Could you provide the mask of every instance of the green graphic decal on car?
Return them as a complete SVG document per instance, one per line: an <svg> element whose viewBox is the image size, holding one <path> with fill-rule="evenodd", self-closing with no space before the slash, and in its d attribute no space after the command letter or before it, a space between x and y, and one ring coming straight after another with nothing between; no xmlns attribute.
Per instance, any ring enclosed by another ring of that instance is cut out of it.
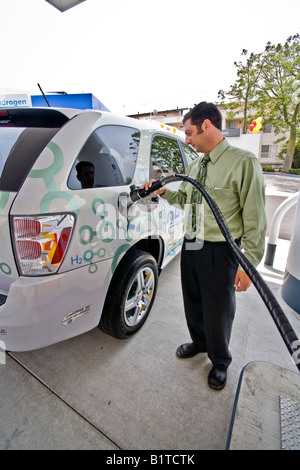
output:
<svg viewBox="0 0 300 470"><path fill-rule="evenodd" d="M9 275L13 272L12 271L9 265L3 262L1 263L0 264L0 270L3 274L8 275Z"/></svg>
<svg viewBox="0 0 300 470"><path fill-rule="evenodd" d="M128 244L123 244L125 245L122 245L116 250L111 267L112 273L114 273L118 264L119 259L122 253L124 253L130 249L132 245Z"/></svg>
<svg viewBox="0 0 300 470"><path fill-rule="evenodd" d="M10 193L8 192L0 192L0 213L2 212L6 205L9 199Z"/></svg>
<svg viewBox="0 0 300 470"><path fill-rule="evenodd" d="M46 146L52 151L54 158L53 163L49 167L42 169L33 169L29 174L29 178L42 178L48 191L48 193L41 199L40 206L41 212L49 212L50 205L53 200L58 199L63 199L67 201L70 205L74 213L78 216L79 210L78 205L76 200L73 196L66 192L62 191L58 191L54 179L54 175L58 173L63 167L64 158L63 153L59 146L53 142L51 142Z"/></svg>

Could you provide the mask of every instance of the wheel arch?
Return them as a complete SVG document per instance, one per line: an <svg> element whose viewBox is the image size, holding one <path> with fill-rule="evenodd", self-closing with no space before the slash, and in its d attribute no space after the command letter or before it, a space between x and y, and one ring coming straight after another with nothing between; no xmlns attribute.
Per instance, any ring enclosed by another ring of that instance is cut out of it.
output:
<svg viewBox="0 0 300 470"><path fill-rule="evenodd" d="M157 263L159 275L160 274L164 255L165 248L163 239L159 236L149 236L139 240L126 251L119 261L116 267L110 280L103 304L103 306L99 321L100 321L103 314L103 310L107 299L110 294L111 289L116 277L118 276L118 271L126 261L127 257L130 256L130 253L135 250L145 251L146 252L153 256Z"/></svg>
<svg viewBox="0 0 300 470"><path fill-rule="evenodd" d="M118 326L116 327L115 320L112 315L112 312L116 312L122 303L119 301L118 296L113 295L117 290L122 293L122 279L128 279L127 276L135 272L133 263L135 256L138 263L142 256L147 257L150 262L155 263L156 278L155 287L155 291L153 295L153 301L154 301L157 288L157 284L159 275L159 267L157 261L161 256L160 252L161 246L161 241L159 237L140 240L128 250L126 252L118 264L113 275L107 290L102 312L98 326L102 331L123 340L124 336L119 336L116 331L120 331ZM141 324L142 327L149 313L145 317ZM114 303L113 308L112 307L112 298ZM121 289L120 286L120 279L121 281Z"/></svg>
<svg viewBox="0 0 300 470"><path fill-rule="evenodd" d="M140 240L130 249L134 249L134 248L147 252L153 256L157 263L159 270L161 269L162 263L163 261L165 248L163 239L159 236L150 236L148 237Z"/></svg>

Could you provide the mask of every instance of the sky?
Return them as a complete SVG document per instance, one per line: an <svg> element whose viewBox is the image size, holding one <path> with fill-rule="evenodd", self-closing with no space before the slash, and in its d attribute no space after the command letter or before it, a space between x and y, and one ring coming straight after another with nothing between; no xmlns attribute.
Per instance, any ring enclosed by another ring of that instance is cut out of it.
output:
<svg viewBox="0 0 300 470"><path fill-rule="evenodd" d="M227 90L236 80L235 61L246 60L241 55L243 48L255 53L263 51L268 41L272 43L284 43L288 37L300 32L300 0L258 0L254 1L234 0L205 0L87 0L63 13L52 6L44 0L0 0L1 35L0 76L0 94L17 93L40 94L38 82L44 92L63 91L70 93L92 93L111 111L123 114L131 114L178 108L188 108L201 101L216 101L219 89Z"/></svg>

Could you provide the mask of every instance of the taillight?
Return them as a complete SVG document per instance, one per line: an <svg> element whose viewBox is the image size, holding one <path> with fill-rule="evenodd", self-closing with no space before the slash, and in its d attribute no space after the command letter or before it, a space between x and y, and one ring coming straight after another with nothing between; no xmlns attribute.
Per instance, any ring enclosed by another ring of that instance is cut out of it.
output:
<svg viewBox="0 0 300 470"><path fill-rule="evenodd" d="M57 272L60 266L68 246L71 236L75 220L74 215L70 214L56 214L58 215L30 217L13 217L13 234L15 250L17 257L20 273L24 275L43 275Z"/></svg>
<svg viewBox="0 0 300 470"><path fill-rule="evenodd" d="M31 240L17 240L16 245L20 260L27 260L32 259L30 260L38 259L41 255L42 251L41 250L41 246L39 242Z"/></svg>
<svg viewBox="0 0 300 470"><path fill-rule="evenodd" d="M19 238L23 239L22 238L38 236L40 233L40 224L38 220L30 219L15 219L14 224L15 235Z"/></svg>

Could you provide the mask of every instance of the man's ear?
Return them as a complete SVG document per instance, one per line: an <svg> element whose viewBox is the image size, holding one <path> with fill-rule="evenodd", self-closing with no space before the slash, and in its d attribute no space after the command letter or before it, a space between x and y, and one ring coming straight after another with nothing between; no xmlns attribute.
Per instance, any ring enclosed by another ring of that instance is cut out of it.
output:
<svg viewBox="0 0 300 470"><path fill-rule="evenodd" d="M209 119L205 119L202 124L202 128L203 132L208 132L211 128L212 124L210 120Z"/></svg>

